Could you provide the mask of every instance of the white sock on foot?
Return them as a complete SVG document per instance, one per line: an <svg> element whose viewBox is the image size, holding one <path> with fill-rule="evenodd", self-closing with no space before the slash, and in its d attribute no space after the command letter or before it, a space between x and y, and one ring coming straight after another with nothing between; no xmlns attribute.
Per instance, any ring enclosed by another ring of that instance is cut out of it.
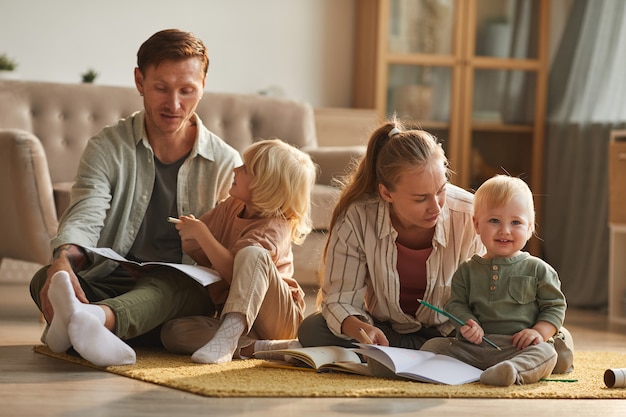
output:
<svg viewBox="0 0 626 417"><path fill-rule="evenodd" d="M134 364L136 360L136 355L133 349L105 327L96 317L84 311L78 311L71 316L68 328L68 333L74 349L85 359L98 366L104 367L115 365L125 365Z"/></svg>
<svg viewBox="0 0 626 417"><path fill-rule="evenodd" d="M237 313L227 313L224 318L214 337L205 345L196 351L191 357L192 361L199 363L212 364L216 364L225 363L231 361L240 337L246 329L246 321L244 315Z"/></svg>
<svg viewBox="0 0 626 417"><path fill-rule="evenodd" d="M298 339L284 339L282 340L256 340L254 348L254 352L279 350L288 349L302 348L302 346Z"/></svg>
<svg viewBox="0 0 626 417"><path fill-rule="evenodd" d="M298 339L284 339L282 340L257 340L254 345L254 357L258 359L277 360L288 361L292 356L274 353L274 351L286 349L291 349L302 348L302 346Z"/></svg>
<svg viewBox="0 0 626 417"><path fill-rule="evenodd" d="M65 271L59 271L52 276L48 294L54 311L54 315L49 327L45 338L45 342L52 351L57 353L64 352L71 346L70 339L68 335L68 327L71 316L78 311L85 311L93 315L104 325L105 319L105 314L101 307L94 305L81 303L76 296L70 280L69 274Z"/></svg>

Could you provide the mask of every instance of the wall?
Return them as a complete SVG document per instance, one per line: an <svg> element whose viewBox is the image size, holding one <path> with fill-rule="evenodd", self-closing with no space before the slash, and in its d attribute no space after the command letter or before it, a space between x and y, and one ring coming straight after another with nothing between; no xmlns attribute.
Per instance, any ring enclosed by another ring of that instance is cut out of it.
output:
<svg viewBox="0 0 626 417"><path fill-rule="evenodd" d="M21 79L67 82L80 82L80 75L91 67L100 72L96 83L114 85L132 85L132 74L137 48L151 33L164 28L177 27L194 32L203 39L209 50L211 61L206 88L213 91L252 93L267 89L276 90L291 98L309 102L318 107L351 107L351 100L354 12L354 0L179 0L174 3L162 0L111 0L95 5L90 1L68 0L0 0L0 54L4 52L19 62L18 74ZM550 49L551 57L558 44L567 13L573 0L552 0L552 33Z"/></svg>
<svg viewBox="0 0 626 417"><path fill-rule="evenodd" d="M318 107L350 107L351 93L354 0L111 0L99 2L72 0L0 0L0 51L19 61L18 74L22 79L62 82L80 82L82 73L93 67L99 74L96 83L110 85L133 85L132 71L136 62L136 52L141 43L157 30L174 27L192 31L204 41L209 51L210 65L206 90L225 92L254 93L266 89L276 90L291 98L308 102Z"/></svg>

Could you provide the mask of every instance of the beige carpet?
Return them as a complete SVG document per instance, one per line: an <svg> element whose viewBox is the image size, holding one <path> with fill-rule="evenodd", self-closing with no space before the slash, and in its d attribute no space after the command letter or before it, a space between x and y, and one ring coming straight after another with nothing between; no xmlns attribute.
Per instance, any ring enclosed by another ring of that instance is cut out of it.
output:
<svg viewBox="0 0 626 417"><path fill-rule="evenodd" d="M53 357L103 370L112 373L209 397L412 397L435 398L485 398L614 399L626 399L626 388L606 388L603 378L605 369L626 367L626 354L603 352L576 352L574 373L564 375L553 375L553 378L573 379L577 382L541 382L527 386L493 387L475 383L457 386L446 386L408 381L390 380L339 373L318 373L310 371L290 370L264 367L261 360L240 360L222 365L202 365L193 363L188 356L173 355L160 350L137 349L137 364L130 366L113 366L105 368L97 368L81 358L65 354L54 354L45 345L34 346L36 352Z"/></svg>

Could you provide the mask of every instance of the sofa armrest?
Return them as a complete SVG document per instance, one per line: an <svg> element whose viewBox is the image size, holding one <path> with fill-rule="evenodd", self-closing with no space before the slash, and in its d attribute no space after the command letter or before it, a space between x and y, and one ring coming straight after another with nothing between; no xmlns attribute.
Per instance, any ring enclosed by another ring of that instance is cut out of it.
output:
<svg viewBox="0 0 626 417"><path fill-rule="evenodd" d="M344 176L352 166L364 156L366 148L365 146L356 145L354 146L346 146L334 147L330 146L304 149L311 157L315 163L319 166L320 172L317 183L324 185L333 185L333 179Z"/></svg>
<svg viewBox="0 0 626 417"><path fill-rule="evenodd" d="M4 196L0 201L0 229L2 233L0 237L0 258L5 257L44 264L50 261L50 239L57 231L58 223L47 159L42 145L38 138L27 131L16 129L0 129L0 193Z"/></svg>

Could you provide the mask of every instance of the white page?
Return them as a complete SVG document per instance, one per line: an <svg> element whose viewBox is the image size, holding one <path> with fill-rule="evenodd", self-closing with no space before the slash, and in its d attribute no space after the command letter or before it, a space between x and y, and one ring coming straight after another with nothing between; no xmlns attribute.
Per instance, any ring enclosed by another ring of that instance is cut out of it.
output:
<svg viewBox="0 0 626 417"><path fill-rule="evenodd" d="M437 355L431 352L404 348L362 344L356 344L361 347L357 351L379 362L393 371L398 375L411 379L427 382L433 382L454 385L477 381L480 377L482 370L459 360L445 355Z"/></svg>
<svg viewBox="0 0 626 417"><path fill-rule="evenodd" d="M402 372L398 372L398 375L413 379L415 375L419 375L419 380L454 385L462 384L479 380L482 370L451 357L443 355L435 355L428 360L418 363Z"/></svg>
<svg viewBox="0 0 626 417"><path fill-rule="evenodd" d="M209 268L203 266L161 262L147 262L141 263L129 260L125 258L110 248L103 248L83 247L87 250L107 258L120 262L124 262L139 265L159 265L168 266L176 269L186 274L204 286L220 281L222 279L217 272Z"/></svg>
<svg viewBox="0 0 626 417"><path fill-rule="evenodd" d="M356 344L362 348L357 352L362 352L367 356L371 357L389 368L396 373L402 372L418 363L435 356L435 354L431 352L387 346L360 344Z"/></svg>

